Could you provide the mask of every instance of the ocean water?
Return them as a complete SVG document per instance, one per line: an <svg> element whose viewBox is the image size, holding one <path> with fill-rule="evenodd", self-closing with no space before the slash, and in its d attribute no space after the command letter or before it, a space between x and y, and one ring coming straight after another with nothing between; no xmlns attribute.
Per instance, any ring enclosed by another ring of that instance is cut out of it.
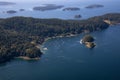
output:
<svg viewBox="0 0 120 80"><path fill-rule="evenodd" d="M29 1L26 0L26 2L22 2L15 0L16 5L2 6L0 6L0 18L5 18L15 16L23 16L28 17L43 18L53 18L68 19L74 19L74 16L79 14L83 17L80 19L86 19L90 17L106 14L107 13L120 12L120 8L118 7L120 7L119 2L120 4L120 0L103 0L105 1L101 0L74 0L76 1L72 0L56 0L58 1L54 0L38 0L34 1L30 0L31 1L27 0ZM61 9L54 10L50 11L33 11L33 7L38 6L40 6L44 4L50 4L63 5L65 6ZM89 5L93 5L91 4L101 4L105 6L103 8L89 9L84 8ZM65 7L78 7L82 10L78 11L62 11L63 8L67 8ZM18 11L18 12L14 14L10 14L4 13L2 13L7 11L8 10L14 10ZM21 12L20 13L19 9L25 9L25 11ZM12 0L13 3L14 0Z"/></svg>
<svg viewBox="0 0 120 80"><path fill-rule="evenodd" d="M107 29L102 31L98 31L91 33L89 33L95 37L95 41L97 45L94 49L89 49L84 46L85 45L80 44L80 39L86 34L81 34L77 36L66 38L58 38L49 40L43 44L43 48L47 48L49 50L45 50L43 55L40 60L36 61L27 61L16 59L18 60L13 60L9 62L2 64L0 64L0 80L120 80L120 43L119 45L120 37L119 38L120 30L120 25L115 25L117 26L112 26ZM41 18L54 18L69 19L73 19L70 15L80 14L78 13L82 14L84 20L85 19L93 16L100 15L111 12L120 12L119 5L120 0L108 0L104 1L96 0L85 0L90 2L85 2L81 0L74 1L70 0L70 2L66 3L59 1L61 2L57 2L54 4L63 4L67 6L80 6L82 10L75 12L63 12L60 10L48 11L44 12L32 11L32 12L28 10L27 9L36 4L34 3L29 3L29 5L25 5L27 2L18 4L19 6L15 5L15 9L18 9L22 7L25 7L27 11L18 13L16 14L6 14L0 13L0 17L4 17L19 16L27 16ZM103 8L97 9L93 9L87 10L89 9L84 9L84 6L91 4L96 4L94 3L104 4L106 6ZM41 4L47 3L46 1ZM21 6L20 5L25 4ZM43 15L47 14L46 15L46 16Z"/></svg>

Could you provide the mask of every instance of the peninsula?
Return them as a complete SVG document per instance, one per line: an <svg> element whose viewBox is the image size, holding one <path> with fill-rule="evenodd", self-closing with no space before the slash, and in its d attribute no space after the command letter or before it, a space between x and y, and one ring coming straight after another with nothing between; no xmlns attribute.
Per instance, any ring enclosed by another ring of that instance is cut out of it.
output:
<svg viewBox="0 0 120 80"><path fill-rule="evenodd" d="M24 57L33 58L31 59L37 58L37 59L41 57L43 53L41 52L40 47L44 41L48 38L50 38L60 36L69 36L72 34L78 34L83 33L86 31L90 32L107 29L109 26L109 24L103 21L105 20L109 20L112 22L120 23L120 13L111 13L105 15L93 17L85 20L70 20L52 19L42 19L27 17L14 17L3 19L2 17L0 20L0 63L8 61L16 57Z"/></svg>

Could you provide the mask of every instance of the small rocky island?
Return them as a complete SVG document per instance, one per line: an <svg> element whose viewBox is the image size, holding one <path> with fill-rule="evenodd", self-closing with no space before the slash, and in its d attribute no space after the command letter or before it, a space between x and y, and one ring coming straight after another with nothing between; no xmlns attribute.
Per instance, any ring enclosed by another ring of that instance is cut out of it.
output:
<svg viewBox="0 0 120 80"><path fill-rule="evenodd" d="M10 10L5 13L13 14L18 12L14 10Z"/></svg>
<svg viewBox="0 0 120 80"><path fill-rule="evenodd" d="M67 7L69 8L64 8L63 11L79 11L80 9L81 8L73 7Z"/></svg>
<svg viewBox="0 0 120 80"><path fill-rule="evenodd" d="M99 8L104 7L104 5L96 4L92 4L94 5L90 5L84 8L92 9L95 8Z"/></svg>
<svg viewBox="0 0 120 80"><path fill-rule="evenodd" d="M17 3L10 2L6 2L0 1L0 5L2 6L5 5L15 5Z"/></svg>
<svg viewBox="0 0 120 80"><path fill-rule="evenodd" d="M86 44L84 45L88 48L94 48L96 45L94 42L95 39L90 35L85 35L82 40L81 40L83 44Z"/></svg>
<svg viewBox="0 0 120 80"><path fill-rule="evenodd" d="M19 11L25 11L25 9L19 9Z"/></svg>
<svg viewBox="0 0 120 80"><path fill-rule="evenodd" d="M45 4L42 6L38 6L33 8L33 10L38 11L42 11L53 10L60 9L65 6L61 5L57 5L53 4Z"/></svg>
<svg viewBox="0 0 120 80"><path fill-rule="evenodd" d="M78 15L76 15L73 17L78 19L82 17L80 14Z"/></svg>

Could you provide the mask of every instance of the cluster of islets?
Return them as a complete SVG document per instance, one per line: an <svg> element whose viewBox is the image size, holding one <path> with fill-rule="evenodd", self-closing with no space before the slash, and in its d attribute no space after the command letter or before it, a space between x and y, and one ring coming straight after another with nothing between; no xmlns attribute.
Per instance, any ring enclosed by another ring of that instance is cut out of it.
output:
<svg viewBox="0 0 120 80"><path fill-rule="evenodd" d="M81 9L78 7L70 7L62 8L65 6L63 5L49 4L44 4L41 6L36 6L32 8L32 10L37 11L43 11L54 10L63 8L62 11L78 11ZM98 4L94 4L92 5L87 6L84 8L90 9L103 7L105 6ZM22 12L20 11L25 11L25 9L20 9L17 11L18 10L13 10L3 11L3 13L13 14L18 12L18 11ZM0 2L0 4L1 6L6 5L14 5L17 3L5 2ZM77 14L73 17L76 18L80 18L83 17L79 14Z"/></svg>
<svg viewBox="0 0 120 80"><path fill-rule="evenodd" d="M12 2L8 2L0 1L0 6L4 6L11 5L16 5L16 3ZM10 10L6 11L3 11L3 13L9 13L10 14L17 13L17 11L15 10ZM19 9L19 11L24 11L26 9Z"/></svg>

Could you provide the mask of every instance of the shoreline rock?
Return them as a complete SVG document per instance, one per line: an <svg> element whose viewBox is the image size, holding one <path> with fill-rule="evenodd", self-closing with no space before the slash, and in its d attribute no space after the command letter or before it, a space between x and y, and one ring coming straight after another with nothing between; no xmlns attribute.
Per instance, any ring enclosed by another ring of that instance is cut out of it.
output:
<svg viewBox="0 0 120 80"><path fill-rule="evenodd" d="M80 42L84 44L87 48L94 48L96 45L94 42L95 39L90 35L85 35L81 41Z"/></svg>
<svg viewBox="0 0 120 80"><path fill-rule="evenodd" d="M50 37L51 38L56 38L58 35L61 39L61 37L72 36L79 34L84 33L84 31L88 31L90 32L102 30L107 29L109 26L109 24L105 23L106 22L102 21L106 19L119 22L120 17L119 19L120 14L116 13L118 14L114 13L116 14L108 14L101 16L91 18L87 20L79 20L81 21L74 20L68 20L50 19L38 19L22 17L15 17L3 19L1 19L0 23L1 25L0 30L1 28L0 34L1 32L1 44L2 44L0 47L1 47L0 54L1 54L0 59L1 62L6 62L11 59L15 57L23 56L27 57L26 56L33 59L33 58L37 58L42 56L43 52L42 54L40 47L38 46L45 42L45 39ZM92 43L88 43L89 46ZM92 42L90 41L85 41L88 42ZM91 25L92 23L92 27L91 29ZM14 23L16 24L13 24ZM93 43L92 44L93 46Z"/></svg>
<svg viewBox="0 0 120 80"><path fill-rule="evenodd" d="M40 57L32 58L24 56L20 56L18 57L14 57L17 59L21 59L29 61L32 60L40 60Z"/></svg>
<svg viewBox="0 0 120 80"><path fill-rule="evenodd" d="M86 47L89 48L93 48L97 45L93 42L85 42Z"/></svg>

